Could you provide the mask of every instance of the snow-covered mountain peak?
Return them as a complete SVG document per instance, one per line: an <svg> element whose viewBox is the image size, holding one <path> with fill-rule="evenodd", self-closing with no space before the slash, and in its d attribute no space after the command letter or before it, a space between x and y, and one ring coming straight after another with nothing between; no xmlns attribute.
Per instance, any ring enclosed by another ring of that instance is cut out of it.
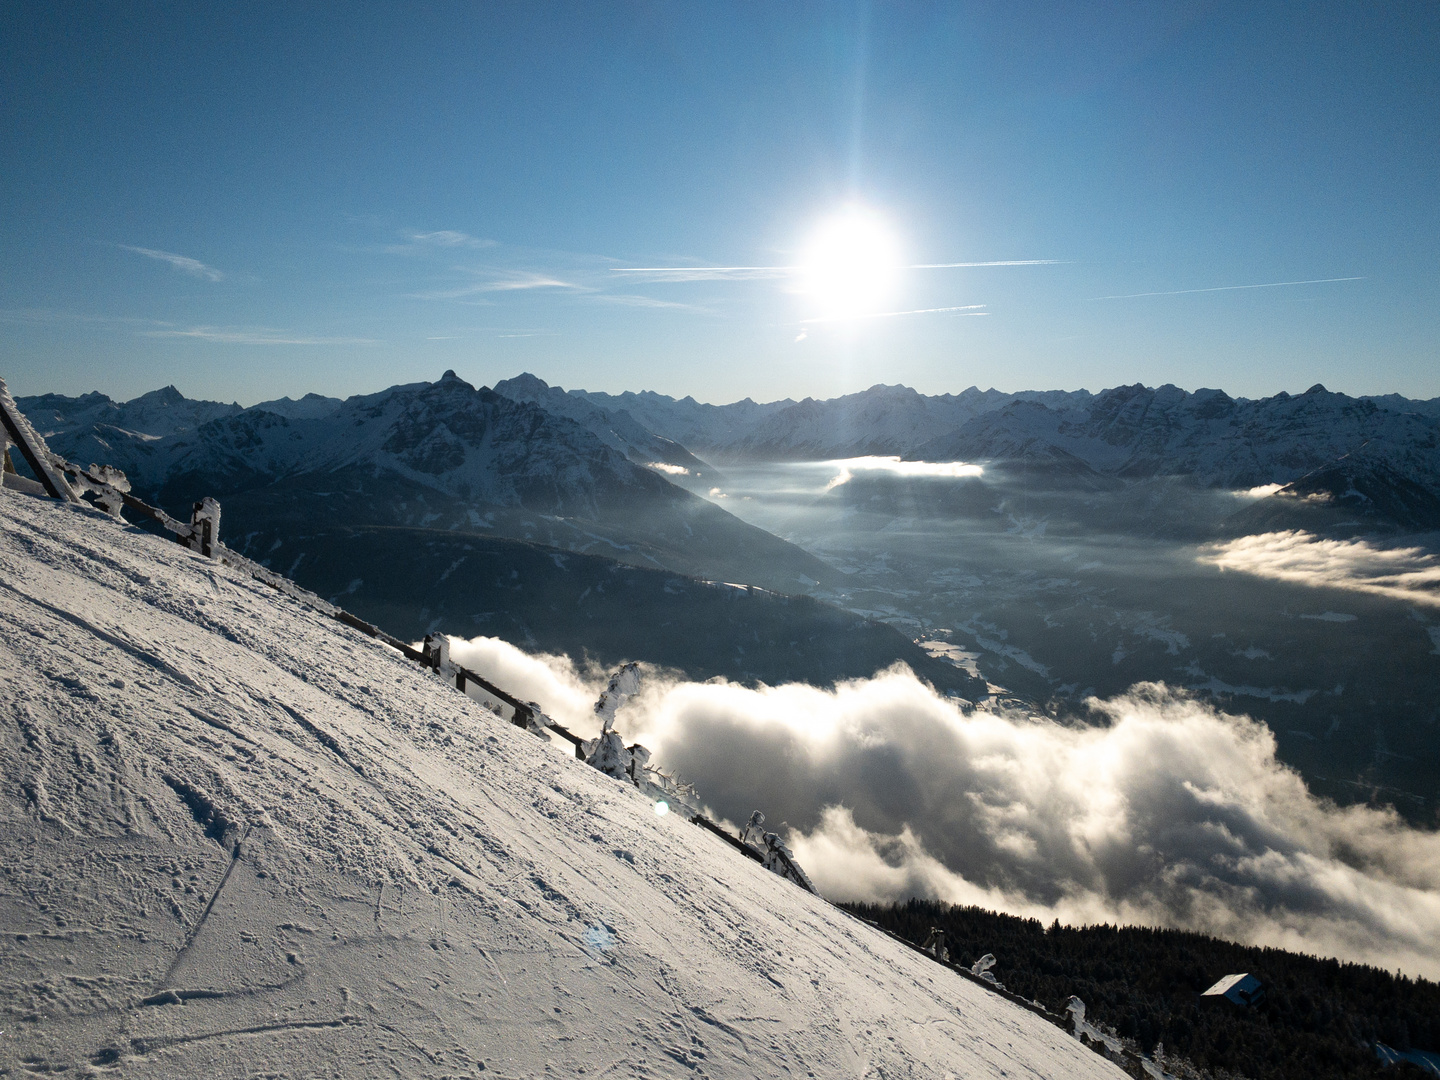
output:
<svg viewBox="0 0 1440 1080"><path fill-rule="evenodd" d="M253 411L271 412L289 419L315 419L330 415L342 405L341 399L327 397L312 392L295 401L288 397L261 402L251 407Z"/></svg>
<svg viewBox="0 0 1440 1080"><path fill-rule="evenodd" d="M627 409L599 406L582 393L566 392L563 388L553 387L529 372L514 378L497 382L495 392L514 401L534 404L554 415L564 417L582 426L607 446L639 465L659 465L676 482L700 491L708 490L718 479L716 471L675 441L658 435L639 424Z"/></svg>
<svg viewBox="0 0 1440 1080"><path fill-rule="evenodd" d="M697 486L714 483L714 471L687 450L644 429L622 410L610 411L546 386L541 404L474 387L451 372L437 381L401 385L333 404L322 398L307 411L227 407L201 424L160 435L95 419L117 416L109 399L78 413L74 399L26 398L21 406L55 422L43 425L54 449L70 460L110 464L126 472L139 495L184 512L194 500L209 494L225 502L228 524L243 537L279 527L285 536L316 523L476 530L595 553L710 579L742 581L787 591L831 573L813 556L741 521L670 480ZM191 412L204 417L211 403L188 403Z"/></svg>
<svg viewBox="0 0 1440 1080"><path fill-rule="evenodd" d="M1205 486L1245 489L1269 483L1287 483L1363 448L1413 483L1440 493L1440 424L1419 412L1395 412L1366 399L1330 392L1318 384L1299 396L1283 392L1261 400L1234 399L1220 390L1204 389L1189 393L1171 384L1153 388L1138 384L1107 389L1093 398L1053 411L1022 399L974 417L955 432L918 447L912 456L931 459L1006 460L1034 453L1037 447L1071 456L1099 472L1123 477L1186 476Z"/></svg>

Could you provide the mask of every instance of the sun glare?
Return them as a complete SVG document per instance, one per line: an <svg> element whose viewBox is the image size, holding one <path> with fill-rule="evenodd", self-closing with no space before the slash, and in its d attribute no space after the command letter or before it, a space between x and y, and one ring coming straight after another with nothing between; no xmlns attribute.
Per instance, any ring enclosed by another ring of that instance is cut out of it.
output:
<svg viewBox="0 0 1440 1080"><path fill-rule="evenodd" d="M862 207L850 207L821 224L805 247L801 267L802 291L819 303L825 316L840 317L873 313L889 301L896 287L900 270L899 246L893 231L880 217Z"/></svg>

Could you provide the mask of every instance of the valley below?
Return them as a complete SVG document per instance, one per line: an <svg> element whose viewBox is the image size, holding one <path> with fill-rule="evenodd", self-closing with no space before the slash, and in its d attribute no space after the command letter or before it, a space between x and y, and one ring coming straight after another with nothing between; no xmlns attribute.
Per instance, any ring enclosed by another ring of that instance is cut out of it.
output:
<svg viewBox="0 0 1440 1080"><path fill-rule="evenodd" d="M998 470L981 478L907 478L888 466L838 462L729 464L723 506L822 558L844 576L840 589L816 588L813 594L888 624L1063 723L1086 723L1088 697L1111 697L1140 682L1163 682L1265 722L1274 734L1280 758L1301 772L1313 791L1342 802L1392 803L1408 819L1433 825L1440 820L1440 611L1423 593L1406 598L1221 568L1225 519L1256 501L1245 493L1205 490L1175 479L1132 483L1108 490L1056 490L1052 480ZM1405 538L1418 560L1438 549L1434 535Z"/></svg>

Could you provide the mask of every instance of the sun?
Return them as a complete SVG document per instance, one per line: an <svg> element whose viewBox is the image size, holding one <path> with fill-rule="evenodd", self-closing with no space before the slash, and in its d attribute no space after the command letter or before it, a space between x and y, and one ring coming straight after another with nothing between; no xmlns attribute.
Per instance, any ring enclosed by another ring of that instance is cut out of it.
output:
<svg viewBox="0 0 1440 1080"><path fill-rule="evenodd" d="M862 207L852 205L822 222L805 247L800 267L801 291L820 305L822 315L830 319L874 313L889 301L897 283L901 267L899 244L893 231L879 215Z"/></svg>

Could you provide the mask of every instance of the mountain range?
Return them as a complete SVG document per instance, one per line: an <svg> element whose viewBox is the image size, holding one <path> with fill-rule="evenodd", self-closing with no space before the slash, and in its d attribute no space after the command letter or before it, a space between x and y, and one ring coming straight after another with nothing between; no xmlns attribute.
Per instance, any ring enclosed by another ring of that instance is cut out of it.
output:
<svg viewBox="0 0 1440 1080"><path fill-rule="evenodd" d="M827 400L783 400L761 404L748 399L720 406L648 392L615 394L553 388L530 374L495 384L498 392L554 408L558 402L585 402L634 419L645 428L713 461L827 460L872 455L935 461L1050 461L1053 466L1129 478L1182 474L1205 486L1250 487L1289 482L1361 448L1427 487L1440 491L1440 399L1414 400L1395 395L1356 397L1330 392L1319 384L1296 396L1284 392L1262 399L1232 398L1221 390L1133 385L1103 390L999 392L971 387L957 394L923 395L908 387L883 385Z"/></svg>
<svg viewBox="0 0 1440 1080"><path fill-rule="evenodd" d="M146 489L175 500L190 496L202 477L230 492L357 468L391 472L420 488L490 507L522 507L554 517L599 518L605 507L655 495L659 476L704 491L720 476L710 461L828 460L873 455L920 460L1006 462L1075 477L1091 473L1125 480L1181 475L1202 486L1239 489L1288 484L1363 449L1363 457L1440 496L1440 399L1416 401L1393 395L1353 398L1315 385L1304 393L1252 400L1231 397L1221 390L1131 385L1101 391L967 391L927 397L908 387L882 385L833 399L713 405L646 392L613 394L556 388L527 373L478 391L449 372L438 382L410 384L344 400L313 395L272 400L250 407L186 399L172 386L120 404L96 392L73 398L50 394L20 401L62 451L77 458L107 456Z"/></svg>
<svg viewBox="0 0 1440 1080"><path fill-rule="evenodd" d="M1037 401L1016 401L970 421L952 433L922 445L913 452L917 458L1022 461L1032 455L1057 458L1062 454L1096 472L1132 480L1164 475L1189 477L1202 486L1241 489L1289 482L1363 448L1368 458L1382 462L1426 487L1440 492L1440 421L1419 412L1397 412L1368 401L1330 392L1318 384L1297 397L1282 393L1261 400L1235 400L1220 390L1204 389L1189 393L1170 385L1152 389L1139 384L1111 389L1085 402L1058 409Z"/></svg>
<svg viewBox="0 0 1440 1080"><path fill-rule="evenodd" d="M99 395L27 398L20 403L58 452L74 461L111 464L126 471L137 492L181 513L204 494L224 499L230 535L296 528L314 522L457 529L530 541L705 578L739 581L793 593L835 575L819 560L670 482L662 472L639 464L577 420L470 385L449 372L437 382L403 385L336 403L326 398L242 408L186 399L171 387L121 405ZM683 462L694 461L680 448L666 447L652 437L640 456L661 450ZM644 433L620 424L639 441Z"/></svg>
<svg viewBox="0 0 1440 1080"><path fill-rule="evenodd" d="M957 394L923 395L908 387L882 385L828 400L744 401L718 406L646 392L616 395L552 387L529 374L496 384L498 392L554 410L595 406L609 416L621 415L713 462L833 460L869 456L896 456L911 460L986 462L1044 483L1114 490L1114 482L1178 476L1201 488L1249 489L1300 484L1307 499L1296 501L1297 488L1277 491L1251 517L1285 519L1290 525L1322 531L1423 531L1437 527L1431 500L1440 499L1440 399L1412 400L1395 394L1353 398L1316 385L1298 396L1283 392L1264 399L1233 398L1221 390L1131 385L1103 390L1002 392L971 387ZM1367 502L1352 493L1372 488L1380 496ZM1333 513L1347 498L1354 513ZM1365 471L1361 489L1348 482ZM1231 533L1243 521L1220 529Z"/></svg>

